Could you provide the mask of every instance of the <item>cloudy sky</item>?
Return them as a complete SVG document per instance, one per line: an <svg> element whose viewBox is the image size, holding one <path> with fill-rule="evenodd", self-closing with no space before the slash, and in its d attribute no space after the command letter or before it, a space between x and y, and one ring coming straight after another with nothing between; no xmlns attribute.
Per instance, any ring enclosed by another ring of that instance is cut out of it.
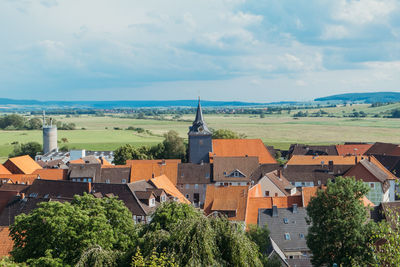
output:
<svg viewBox="0 0 400 267"><path fill-rule="evenodd" d="M400 1L396 0L295 0L195 0L0 0L0 98L59 100L94 100L193 99L198 95L210 100L236 100L266 102L284 100L307 100L336 93L379 91L400 91Z"/></svg>

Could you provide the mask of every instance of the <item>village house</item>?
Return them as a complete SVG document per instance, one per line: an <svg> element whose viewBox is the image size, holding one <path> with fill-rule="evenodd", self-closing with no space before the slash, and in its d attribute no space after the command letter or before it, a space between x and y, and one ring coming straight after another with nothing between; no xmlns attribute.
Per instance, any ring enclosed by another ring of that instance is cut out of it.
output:
<svg viewBox="0 0 400 267"><path fill-rule="evenodd" d="M258 157L251 156L245 157L213 157L213 180L216 186L239 186L250 185L251 181L250 177L253 172L258 168L259 164Z"/></svg>

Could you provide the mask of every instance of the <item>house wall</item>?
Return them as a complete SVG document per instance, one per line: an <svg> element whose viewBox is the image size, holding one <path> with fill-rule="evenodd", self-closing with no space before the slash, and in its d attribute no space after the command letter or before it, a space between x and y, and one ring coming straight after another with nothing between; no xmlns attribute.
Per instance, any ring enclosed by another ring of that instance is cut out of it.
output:
<svg viewBox="0 0 400 267"><path fill-rule="evenodd" d="M199 206L201 207L204 205L206 192L207 184L197 184L197 188L196 189L196 184L178 184L177 187L182 194L190 201L194 204L193 202L194 200L194 194L198 192L199 196L200 201Z"/></svg>
<svg viewBox="0 0 400 267"><path fill-rule="evenodd" d="M370 189L370 190L367 195L367 198L376 205L378 205L382 202L386 202L389 201L389 189L384 195L382 188L382 184L379 182L364 182Z"/></svg>
<svg viewBox="0 0 400 267"><path fill-rule="evenodd" d="M390 184L389 191L389 201L392 202L396 200L396 191L397 193L396 186L396 181L394 180L389 180L389 186Z"/></svg>
<svg viewBox="0 0 400 267"><path fill-rule="evenodd" d="M229 186L227 185L232 186L245 186L249 184L248 182L237 182L229 181L225 181L223 182L215 182L215 186Z"/></svg>
<svg viewBox="0 0 400 267"><path fill-rule="evenodd" d="M271 197L278 196L285 196L284 192L283 192L267 177L265 176L259 180L258 183L261 187L261 192L264 197L271 196ZM266 195L266 191L269 191L269 195Z"/></svg>
<svg viewBox="0 0 400 267"><path fill-rule="evenodd" d="M314 182L292 182L292 186L293 185L296 187L312 187L314 186Z"/></svg>

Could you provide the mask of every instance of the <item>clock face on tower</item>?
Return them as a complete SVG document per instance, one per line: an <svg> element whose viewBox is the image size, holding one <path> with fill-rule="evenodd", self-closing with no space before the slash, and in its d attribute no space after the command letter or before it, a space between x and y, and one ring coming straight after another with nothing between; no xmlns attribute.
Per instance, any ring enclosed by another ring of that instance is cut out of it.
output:
<svg viewBox="0 0 400 267"><path fill-rule="evenodd" d="M198 129L199 131L203 131L203 127L201 125Z"/></svg>

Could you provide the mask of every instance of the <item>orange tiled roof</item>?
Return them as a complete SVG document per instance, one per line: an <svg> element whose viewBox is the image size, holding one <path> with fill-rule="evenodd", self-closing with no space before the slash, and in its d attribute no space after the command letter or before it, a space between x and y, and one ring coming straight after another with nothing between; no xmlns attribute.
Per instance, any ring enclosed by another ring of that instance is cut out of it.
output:
<svg viewBox="0 0 400 267"><path fill-rule="evenodd" d="M0 180L5 179L10 179L10 183L19 184L32 184L34 180L35 180L39 177L38 176L37 174L11 174L9 175L0 175Z"/></svg>
<svg viewBox="0 0 400 267"><path fill-rule="evenodd" d="M40 169L42 169L42 167L29 156L27 155L23 155L25 156L22 156L10 158L8 160L12 163L25 174L32 174L35 170Z"/></svg>
<svg viewBox="0 0 400 267"><path fill-rule="evenodd" d="M246 225L255 224L255 226L258 222L258 213L259 209L271 209L273 205L279 208L289 208L293 206L293 204L297 204L299 208L302 207L302 200L301 196L286 196L282 197L249 197L247 204L246 215Z"/></svg>
<svg viewBox="0 0 400 267"><path fill-rule="evenodd" d="M81 157L80 159L72 160L69 161L70 164L84 164L85 163L83 159Z"/></svg>
<svg viewBox="0 0 400 267"><path fill-rule="evenodd" d="M150 180L156 188L161 189L162 189L168 194L174 197L178 198L179 202L188 204L192 203L188 200L186 198L176 187L170 180L166 175L161 175Z"/></svg>
<svg viewBox="0 0 400 267"><path fill-rule="evenodd" d="M369 207L367 206L373 207L375 206L374 203L372 203L365 195L363 198L363 203L365 207Z"/></svg>
<svg viewBox="0 0 400 267"><path fill-rule="evenodd" d="M215 211L229 211L236 210L236 217L230 217L229 220L238 221L245 221L245 215L246 207L248 192L248 186L236 186L220 187L216 187L213 185L208 185L207 187L205 203L204 206L204 210L207 215Z"/></svg>
<svg viewBox="0 0 400 267"><path fill-rule="evenodd" d="M248 194L249 197L261 197L263 196L261 190L261 184L257 184L255 185L249 189Z"/></svg>
<svg viewBox="0 0 400 267"><path fill-rule="evenodd" d="M5 167L1 164L0 165L0 174L11 174L11 172Z"/></svg>
<svg viewBox="0 0 400 267"><path fill-rule="evenodd" d="M153 177L161 176L162 175L166 175L175 186L177 183L178 164L181 163L181 160L173 159L169 159L167 160L127 160L126 165L131 166L131 173L130 182L134 182L142 180L146 180L147 181Z"/></svg>
<svg viewBox="0 0 400 267"><path fill-rule="evenodd" d="M366 151L372 147L372 144L344 144L342 145L336 145L336 149L338 153L338 155L344 156L347 155L364 155Z"/></svg>
<svg viewBox="0 0 400 267"><path fill-rule="evenodd" d="M303 155L293 155L287 163L289 165L321 165L323 161L324 166L325 165L329 165L329 161L333 161L334 166L335 165L355 165L356 157L358 162L360 159L361 161L362 157L350 156L343 156L325 155L321 156Z"/></svg>
<svg viewBox="0 0 400 267"><path fill-rule="evenodd" d="M213 152L210 152L210 161L211 163L214 156L225 157L236 157L253 156L257 156L260 164L268 164L277 163L275 159L271 155L263 143L261 139L212 139Z"/></svg>
<svg viewBox="0 0 400 267"><path fill-rule="evenodd" d="M4 257L5 256L9 256L10 253L13 247L13 242L10 236L9 235L9 227L0 227L0 258Z"/></svg>
<svg viewBox="0 0 400 267"><path fill-rule="evenodd" d="M67 174L68 170L66 169L39 169L32 173L39 175L41 179L50 180L66 180L67 178Z"/></svg>

